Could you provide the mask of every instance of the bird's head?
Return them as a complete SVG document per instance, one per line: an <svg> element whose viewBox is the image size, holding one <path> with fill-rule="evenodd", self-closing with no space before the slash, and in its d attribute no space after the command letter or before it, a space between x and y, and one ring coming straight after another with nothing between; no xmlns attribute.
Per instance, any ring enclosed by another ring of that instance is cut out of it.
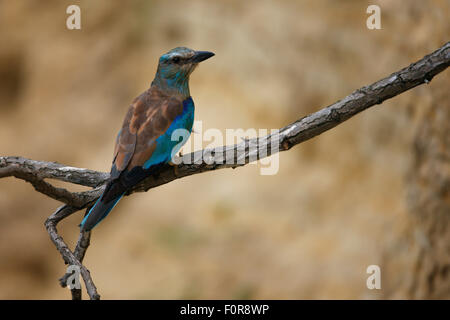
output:
<svg viewBox="0 0 450 320"><path fill-rule="evenodd" d="M184 47L177 47L162 55L159 60L158 69L153 84L158 86L162 89L178 91L189 96L189 87L188 85L189 77L192 72L200 62L214 56L214 53L206 51L197 51Z"/></svg>

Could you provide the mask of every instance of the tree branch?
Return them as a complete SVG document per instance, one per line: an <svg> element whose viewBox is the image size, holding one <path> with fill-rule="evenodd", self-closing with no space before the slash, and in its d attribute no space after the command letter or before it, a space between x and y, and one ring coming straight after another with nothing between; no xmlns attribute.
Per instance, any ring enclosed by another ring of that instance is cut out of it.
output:
<svg viewBox="0 0 450 320"><path fill-rule="evenodd" d="M80 272L82 276L86 286L89 296L94 300L98 300L100 297L95 286L88 270L80 261L70 250L67 245L57 231L56 226L61 220L69 216L75 212L79 210L67 205L63 205L56 210L45 222L45 226L50 237L53 242L63 258L63 259L66 264L75 265L80 268ZM67 277L65 283L60 283L64 288L66 285ZM74 296L74 290L72 290L73 299L79 298ZM78 294L81 300L81 290Z"/></svg>
<svg viewBox="0 0 450 320"><path fill-rule="evenodd" d="M433 77L447 68L450 64L450 41L439 49L407 67L383 79L355 91L343 99L306 117L302 118L283 128L276 134L244 141L239 144L198 151L182 156L182 161L175 173L171 166L165 165L156 177L150 177L132 189L129 193L145 191L180 178L208 171L245 165L253 155L251 151L268 149L266 156L289 149L293 146L310 139L336 126L362 111L419 85L430 82ZM65 166L54 162L47 162L31 160L19 157L0 157L0 178L4 177L13 176L31 183L36 187L37 182L50 178L81 185L98 188L89 191L67 194L59 188L52 189L38 188L38 191L65 203L81 208L85 207L99 196L102 190L100 186L107 181L110 174L91 170ZM270 139L278 141L281 148L277 150L270 150ZM239 163L242 158L247 161Z"/></svg>
<svg viewBox="0 0 450 320"><path fill-rule="evenodd" d="M407 67L384 78L370 85L360 88L341 100L308 116L304 117L268 136L244 140L240 143L233 145L198 151L173 159L180 164L175 169L169 165L165 165L158 174L148 178L130 190L128 194L145 191L180 178L204 172L225 168L242 166L252 161L266 157L278 152L288 150L293 146L310 139L342 123L358 113L421 84L430 82L434 76L445 70L450 64L450 41L439 49ZM88 271L81 263L89 243L90 234L81 234L73 254L56 231L56 224L62 219L81 209L89 207L100 195L109 177L108 173L66 166L53 162L36 161L20 157L0 157L0 178L13 176L31 183L37 191L66 204L48 218L45 225L52 240L66 263L74 264L81 267L81 272L91 299L99 298L94 285ZM65 189L55 187L44 180L49 178L95 188L84 192L71 192Z"/></svg>

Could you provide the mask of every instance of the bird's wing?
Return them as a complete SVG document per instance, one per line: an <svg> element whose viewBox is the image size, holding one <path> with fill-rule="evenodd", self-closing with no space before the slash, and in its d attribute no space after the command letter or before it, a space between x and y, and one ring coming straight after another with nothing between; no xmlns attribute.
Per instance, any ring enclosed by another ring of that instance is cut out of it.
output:
<svg viewBox="0 0 450 320"><path fill-rule="evenodd" d="M113 164L111 175L112 179L118 178L123 171L130 171L137 167L143 167L146 161L150 159L156 147L156 139L163 134L167 130L178 115L182 114L183 110L183 103L181 99L167 96L155 89L150 89L136 99L131 106L125 118L123 125L116 142Z"/></svg>

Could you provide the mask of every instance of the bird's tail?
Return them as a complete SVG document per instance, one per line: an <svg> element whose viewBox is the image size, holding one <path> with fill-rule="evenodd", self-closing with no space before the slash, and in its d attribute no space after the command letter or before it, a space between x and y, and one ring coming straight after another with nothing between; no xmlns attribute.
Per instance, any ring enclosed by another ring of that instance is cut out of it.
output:
<svg viewBox="0 0 450 320"><path fill-rule="evenodd" d="M100 221L104 219L121 199L126 191L120 181L110 181L107 185L101 197L97 201L94 205L89 211L82 221L80 225L82 231L88 231L94 228Z"/></svg>

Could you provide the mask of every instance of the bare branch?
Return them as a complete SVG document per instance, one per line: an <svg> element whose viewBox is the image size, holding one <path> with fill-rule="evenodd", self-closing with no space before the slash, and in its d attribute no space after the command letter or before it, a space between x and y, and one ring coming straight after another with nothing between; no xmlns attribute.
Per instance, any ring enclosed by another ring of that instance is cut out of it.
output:
<svg viewBox="0 0 450 320"><path fill-rule="evenodd" d="M90 241L91 231L80 231L79 239L78 240L74 251L74 255L77 260L81 263L82 263L86 252L90 244ZM72 300L81 300L81 290L77 289L71 289L72 296ZM66 273L59 279L61 287L66 287L68 279L71 275L70 273Z"/></svg>
<svg viewBox="0 0 450 320"><path fill-rule="evenodd" d="M281 129L278 134L244 141L239 144L203 150L182 156L182 163L178 165L176 171L169 165L164 166L157 176L150 176L128 193L145 191L180 178L208 171L245 165L255 155L251 152L262 150L268 150L267 154L261 156L258 152L257 159L282 151L288 150L293 146L310 139L336 126L362 111L424 83L429 83L433 77L447 68L450 64L450 41L436 51L405 68L383 79L355 91L343 99L329 106L299 120ZM107 173L65 166L57 163L36 161L18 157L0 157L0 177L14 176L32 183L38 191L67 204L80 208L86 207L101 194L101 187L91 191L71 193L64 189L56 188L47 183L42 185L43 179L50 178L93 187L97 187L105 183L109 176ZM271 141L277 141L280 148L276 150L271 150L270 145ZM246 161L237 162L238 158Z"/></svg>
<svg viewBox="0 0 450 320"><path fill-rule="evenodd" d="M41 180L43 179L50 178L81 185L91 187L97 187L105 183L109 176L108 174L88 169L67 166L54 162L48 162L32 160L21 157L0 157L0 178L17 175L18 174L28 174L36 177Z"/></svg>

